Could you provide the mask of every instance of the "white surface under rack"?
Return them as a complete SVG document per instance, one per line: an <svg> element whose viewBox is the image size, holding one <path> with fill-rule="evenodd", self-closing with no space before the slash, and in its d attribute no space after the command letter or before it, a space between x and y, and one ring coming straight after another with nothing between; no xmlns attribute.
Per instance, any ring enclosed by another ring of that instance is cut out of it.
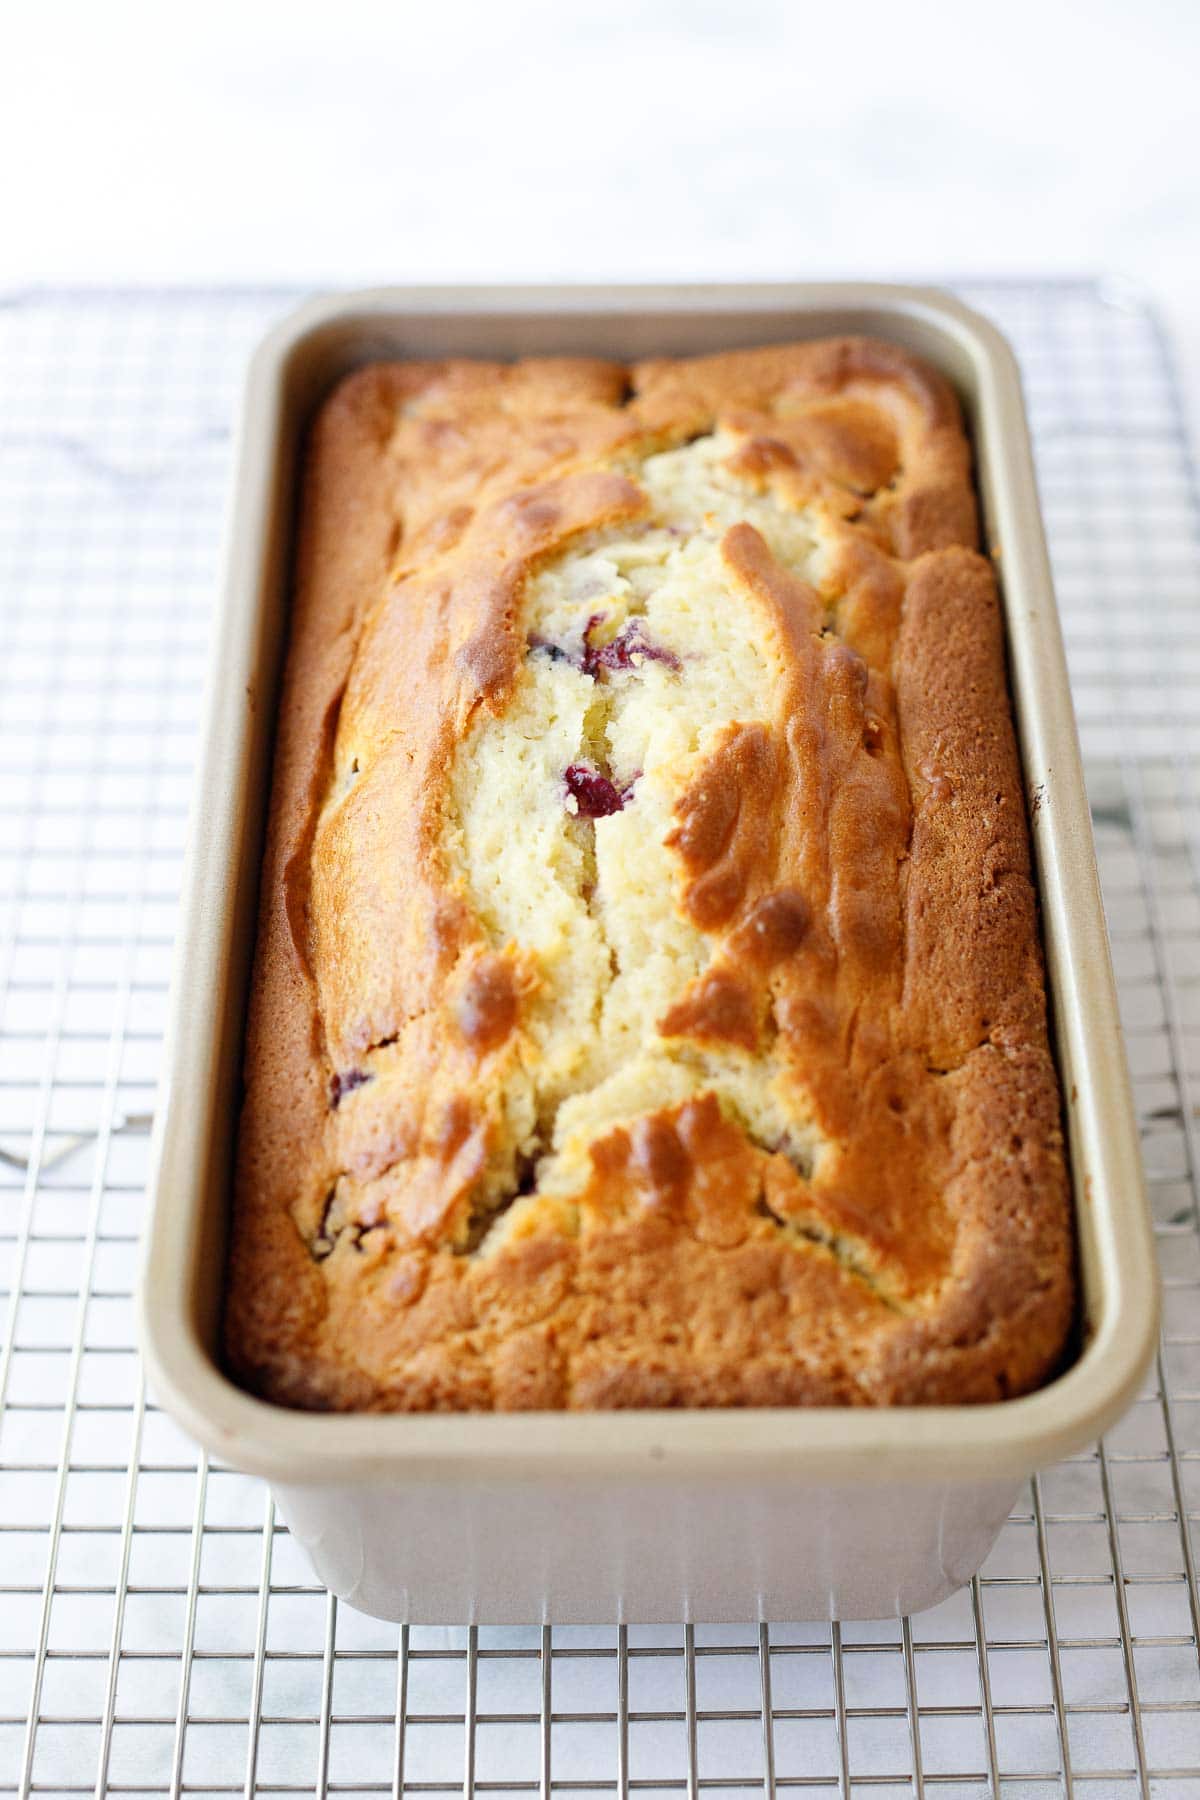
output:
<svg viewBox="0 0 1200 1800"><path fill-rule="evenodd" d="M1043 1475L1024 1496L978 1582L930 1614L876 1625L490 1630L387 1627L348 1610L316 1588L257 1484L204 1461L145 1398L133 1343L132 1307L146 1152L236 390L250 344L298 296L286 291L41 292L0 298L0 1526L0 1794L697 1794L797 1788L818 1794L1200 1795L1200 1215L1200 504L1170 359L1154 319L1126 294L1100 285L1009 283L963 290L1013 337L1026 375L1166 1284L1164 1339L1154 1381L1107 1444Z"/></svg>

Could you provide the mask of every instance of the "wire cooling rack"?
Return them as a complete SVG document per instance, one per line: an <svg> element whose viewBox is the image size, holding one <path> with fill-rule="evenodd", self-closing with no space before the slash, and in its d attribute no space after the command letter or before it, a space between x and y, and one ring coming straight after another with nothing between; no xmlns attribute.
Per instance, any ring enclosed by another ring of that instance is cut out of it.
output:
<svg viewBox="0 0 1200 1800"><path fill-rule="evenodd" d="M1171 368L1155 319L1132 298L1091 284L1020 284L967 290L1015 339L1028 384L1166 1285L1165 1334L1154 1380L1104 1446L1048 1472L1028 1488L978 1582L926 1615L871 1625L400 1631L338 1606L313 1580L259 1485L198 1456L144 1394L135 1351L131 1297L188 791L237 387L249 345L294 296L259 292L35 294L0 302L0 853L0 1275L7 1310L0 1331L0 1793L281 1794L740 1792L797 1786L818 1793L1200 1796L1200 1245L1196 1180L1200 1147L1200 509Z"/></svg>

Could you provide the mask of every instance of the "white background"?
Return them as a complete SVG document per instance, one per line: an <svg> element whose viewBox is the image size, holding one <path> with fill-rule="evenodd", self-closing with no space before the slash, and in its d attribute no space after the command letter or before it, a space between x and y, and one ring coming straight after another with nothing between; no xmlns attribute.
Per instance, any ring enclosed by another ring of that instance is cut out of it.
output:
<svg viewBox="0 0 1200 1800"><path fill-rule="evenodd" d="M660 4L623 0L390 1L142 3L29 3L5 11L0 92L0 283L157 281L338 283L437 280L1117 273L1147 287L1165 309L1188 364L1193 399L1200 391L1200 4L1187 0L933 4L933 0L705 0Z"/></svg>

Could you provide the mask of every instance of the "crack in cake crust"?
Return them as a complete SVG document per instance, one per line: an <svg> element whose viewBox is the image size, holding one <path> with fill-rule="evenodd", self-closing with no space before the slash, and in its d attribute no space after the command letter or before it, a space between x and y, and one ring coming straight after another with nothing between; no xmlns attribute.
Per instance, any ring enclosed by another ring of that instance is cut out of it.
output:
<svg viewBox="0 0 1200 1800"><path fill-rule="evenodd" d="M442 844L450 874L497 949L512 943L535 957L539 979L523 1024L529 1048L512 1061L513 1078L533 1085L537 1128L551 1148L537 1169L536 1191L576 1194L588 1180L590 1146L601 1133L641 1115L713 1090L759 1144L791 1140L812 1162L820 1142L808 1123L774 1091L779 1071L759 1050L762 1006L728 973L724 1005L709 970L713 946L682 906L686 826L675 821L693 783L731 730L762 744L769 763L781 656L761 643L770 625L729 588L720 556L724 521L753 514L793 565L811 568L819 559L813 522L720 478L734 443L705 439L624 467L648 497L649 510L634 532L619 529L579 543L531 579L522 616L530 654L502 716L478 715L451 769ZM582 766L593 770L619 802L588 817L563 775ZM519 1216L505 1215L509 1231L537 1207L532 1196ZM496 1154L510 1164L514 1147L500 1143Z"/></svg>
<svg viewBox="0 0 1200 1800"><path fill-rule="evenodd" d="M247 1067L227 1339L235 1368L258 1390L295 1404L388 1408L971 1400L1023 1391L1051 1370L1071 1320L1071 1250L1057 1089L1046 1042L1042 972L994 583L976 542L966 445L951 394L930 371L887 345L844 340L624 370L596 363L383 365L353 377L324 409L310 449L293 635L281 715Z"/></svg>

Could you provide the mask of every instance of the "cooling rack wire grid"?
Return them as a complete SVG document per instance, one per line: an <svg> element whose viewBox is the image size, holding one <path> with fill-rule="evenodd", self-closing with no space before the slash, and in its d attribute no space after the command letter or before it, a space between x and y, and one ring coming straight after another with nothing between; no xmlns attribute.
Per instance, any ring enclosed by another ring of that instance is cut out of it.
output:
<svg viewBox="0 0 1200 1800"><path fill-rule="evenodd" d="M798 1787L816 1794L1200 1797L1200 1220L1200 773L1200 505L1170 359L1155 319L1136 298L1100 285L1019 283L964 290L1012 336L1024 367L1080 723L1165 1284L1165 1334L1152 1381L1107 1443L1044 1474L1026 1490L979 1580L929 1614L871 1625L398 1630L339 1606L315 1585L259 1484L201 1458L145 1396L135 1352L131 1296L196 726L238 384L250 344L296 296L279 292L34 293L0 300L0 1526L0 1794L285 1795L738 1793Z"/></svg>

